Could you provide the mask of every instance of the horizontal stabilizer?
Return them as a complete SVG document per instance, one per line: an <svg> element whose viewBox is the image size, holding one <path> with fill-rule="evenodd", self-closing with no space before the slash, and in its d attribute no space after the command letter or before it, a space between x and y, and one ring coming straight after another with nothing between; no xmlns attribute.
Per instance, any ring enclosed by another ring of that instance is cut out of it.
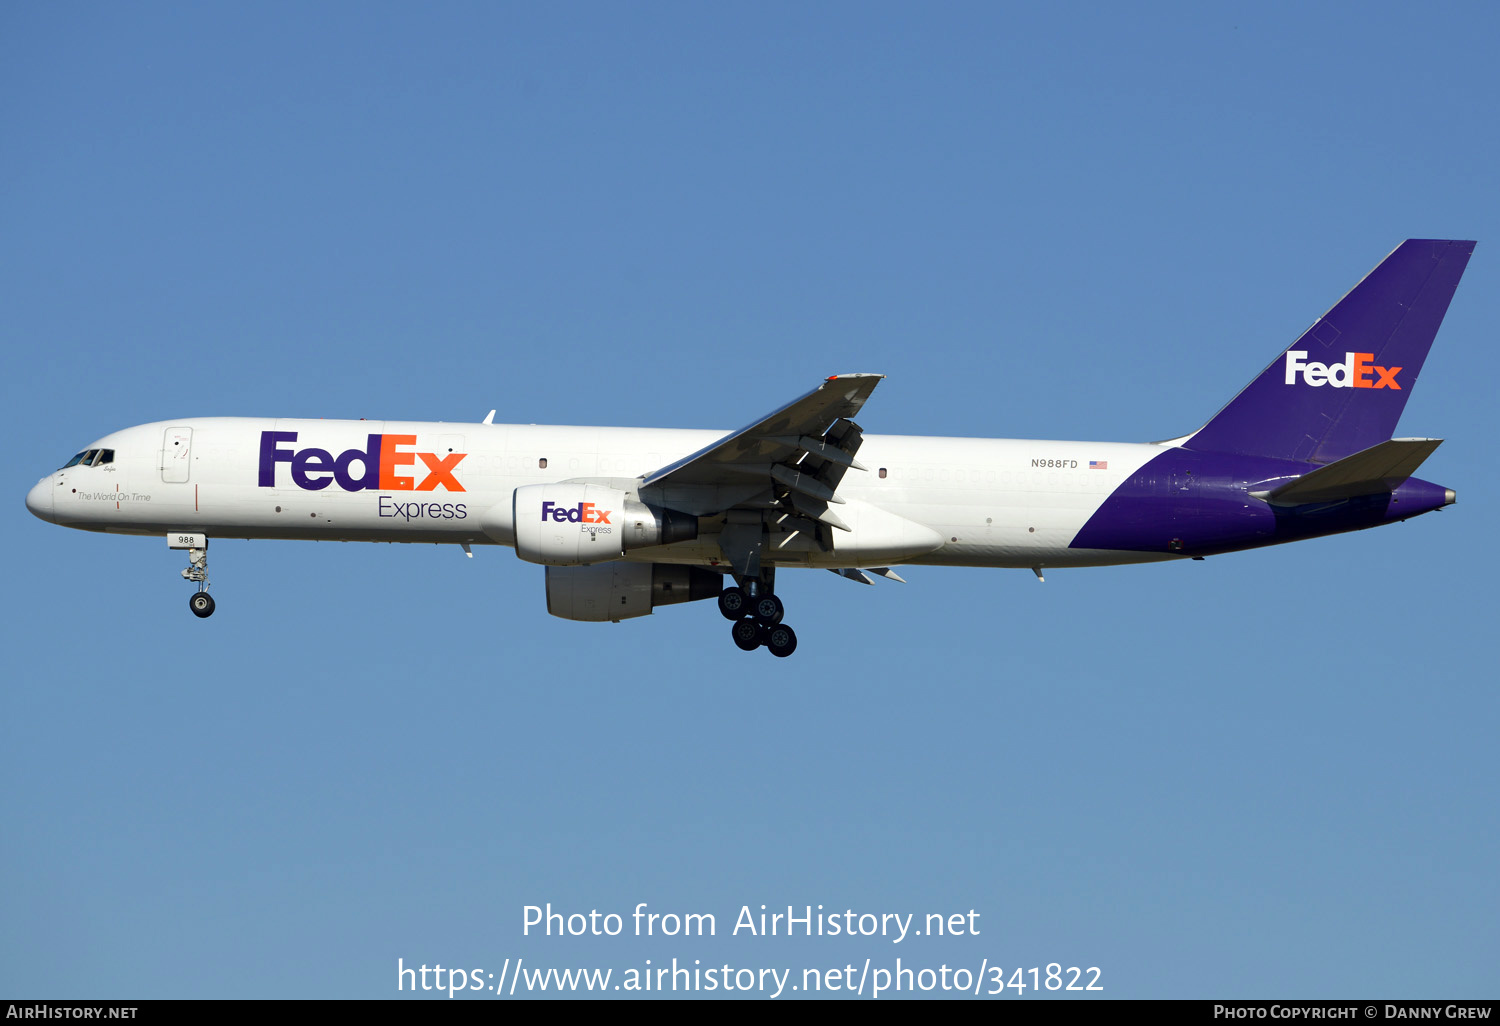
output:
<svg viewBox="0 0 1500 1026"><path fill-rule="evenodd" d="M1274 505L1289 506L1335 501L1392 491L1406 481L1441 443L1442 439L1390 439L1320 468L1271 490L1251 494Z"/></svg>

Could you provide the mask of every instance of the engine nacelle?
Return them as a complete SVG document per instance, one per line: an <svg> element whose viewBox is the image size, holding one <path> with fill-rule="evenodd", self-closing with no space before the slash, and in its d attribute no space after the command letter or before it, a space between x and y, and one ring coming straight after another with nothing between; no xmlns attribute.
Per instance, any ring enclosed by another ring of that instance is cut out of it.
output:
<svg viewBox="0 0 1500 1026"><path fill-rule="evenodd" d="M513 518L516 552L521 559L550 566L571 566L601 563L620 558L626 550L696 539L698 526L697 517L644 504L624 491L604 484L565 483L528 485L516 489L513 498Z"/></svg>
<svg viewBox="0 0 1500 1026"><path fill-rule="evenodd" d="M591 566L548 566L545 573L548 612L561 618L579 621L616 621L650 614L655 607L716 597L723 588L723 577L720 573L695 566L668 564L650 564L619 561Z"/></svg>

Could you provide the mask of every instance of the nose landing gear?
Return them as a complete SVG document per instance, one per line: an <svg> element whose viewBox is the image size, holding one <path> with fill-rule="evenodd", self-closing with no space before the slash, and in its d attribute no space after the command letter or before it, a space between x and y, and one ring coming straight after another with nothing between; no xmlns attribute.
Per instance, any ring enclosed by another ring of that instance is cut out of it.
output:
<svg viewBox="0 0 1500 1026"><path fill-rule="evenodd" d="M196 617L205 618L211 616L215 608L215 602L208 592L207 550L208 540L205 535L193 533L174 533L167 536L169 548L189 550L189 566L181 571L182 578L198 585L197 591L189 598L190 609Z"/></svg>

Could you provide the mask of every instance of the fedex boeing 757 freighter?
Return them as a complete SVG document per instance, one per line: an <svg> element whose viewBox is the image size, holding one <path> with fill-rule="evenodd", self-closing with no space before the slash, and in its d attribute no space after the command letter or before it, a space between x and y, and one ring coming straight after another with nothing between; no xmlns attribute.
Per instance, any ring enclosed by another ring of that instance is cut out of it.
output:
<svg viewBox="0 0 1500 1026"><path fill-rule="evenodd" d="M1032 569L1188 559L1376 526L1451 505L1455 491L1411 476L1441 440L1391 437L1475 244L1467 241L1409 240L1400 246L1197 432L1152 444L865 435L855 421L882 376L843 373L737 432L494 424L494 411L480 424L187 417L128 428L95 441L29 491L27 507L45 521L85 530L160 537L188 554L192 613L211 615L206 549L210 538L343 540L507 545L523 560L544 565L548 612L575 621L615 621L650 614L657 606L715 598L739 648L788 656L798 644L776 587L777 569L819 567L868 584L901 563Z"/></svg>

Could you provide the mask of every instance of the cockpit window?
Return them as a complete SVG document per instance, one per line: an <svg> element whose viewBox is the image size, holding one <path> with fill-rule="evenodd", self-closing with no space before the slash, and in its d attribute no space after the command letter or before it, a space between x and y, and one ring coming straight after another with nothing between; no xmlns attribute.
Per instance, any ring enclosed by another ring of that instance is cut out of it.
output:
<svg viewBox="0 0 1500 1026"><path fill-rule="evenodd" d="M101 449L87 450L76 455L67 462L62 469L66 469L76 466L99 466L113 462L115 453L113 449Z"/></svg>

